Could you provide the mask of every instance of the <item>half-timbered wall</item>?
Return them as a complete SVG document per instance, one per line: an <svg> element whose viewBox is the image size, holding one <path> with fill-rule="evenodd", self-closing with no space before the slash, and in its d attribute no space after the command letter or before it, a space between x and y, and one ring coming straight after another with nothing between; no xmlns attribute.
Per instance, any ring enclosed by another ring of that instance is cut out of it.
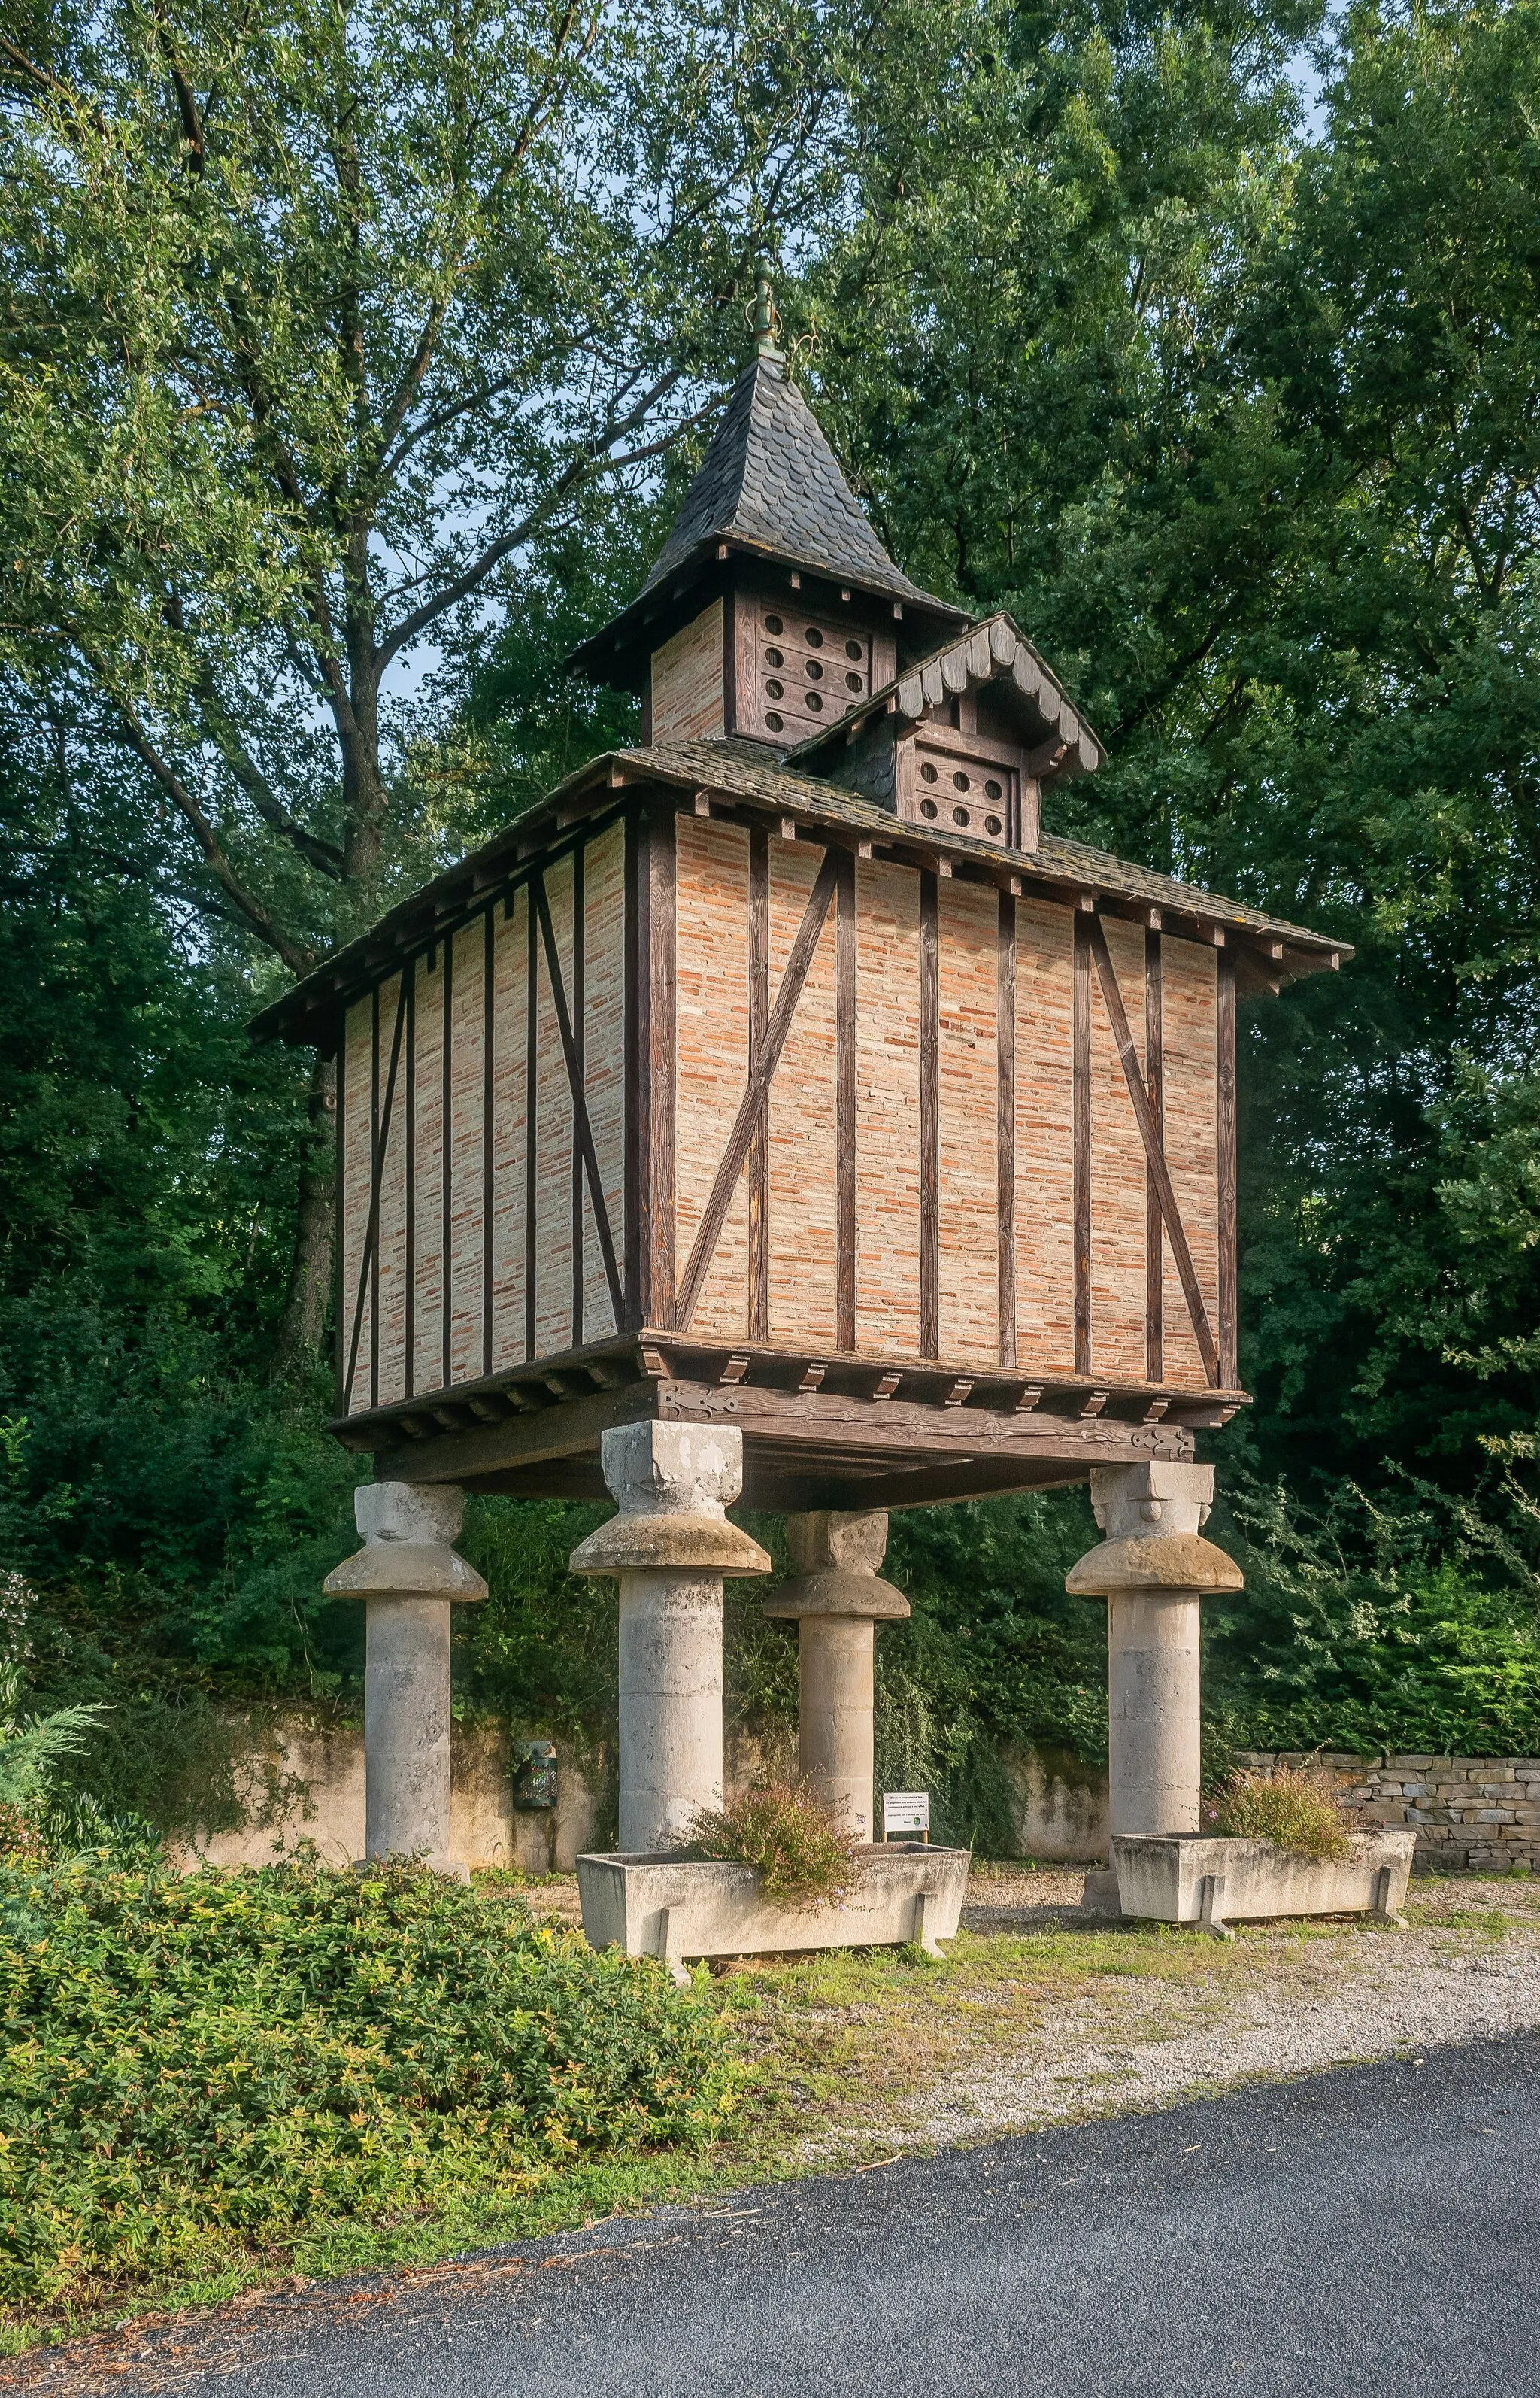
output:
<svg viewBox="0 0 1540 2398"><path fill-rule="evenodd" d="M341 1059L339 1307L344 1412L422 1400L649 1325L711 1343L1022 1375L1026 1406L1033 1376L1196 1390L1234 1387L1233 1194L1233 987L1222 951L1084 906L782 835L778 823L663 809L568 840L349 1011Z"/></svg>
<svg viewBox="0 0 1540 2398"><path fill-rule="evenodd" d="M625 1139L624 826L618 822L543 865L349 1009L341 1060L339 1216L339 1367L344 1413L430 1395L531 1359L601 1340L620 1328Z"/></svg>
<svg viewBox="0 0 1540 2398"><path fill-rule="evenodd" d="M999 1370L1207 1389L1220 1381L1219 1328L1233 1350L1233 1299L1220 1297L1222 962L1214 949L1086 909L688 815L677 819L676 855L675 1325L702 1340ZM768 1032L780 1043L761 1101L750 1082Z"/></svg>

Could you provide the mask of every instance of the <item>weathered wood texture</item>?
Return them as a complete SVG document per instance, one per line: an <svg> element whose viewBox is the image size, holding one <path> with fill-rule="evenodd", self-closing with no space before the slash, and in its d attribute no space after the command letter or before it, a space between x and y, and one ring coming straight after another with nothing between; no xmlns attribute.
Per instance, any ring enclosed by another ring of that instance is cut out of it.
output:
<svg viewBox="0 0 1540 2398"><path fill-rule="evenodd" d="M1044 1378L1197 1393L1235 1387L1233 1274L1221 1270L1233 1232L1233 988L1213 949L1112 915L703 815L634 803L632 816L523 869L518 883L350 1012L342 1063L340 1275L346 1412L419 1401L652 1326L705 1345L998 1375Z"/></svg>

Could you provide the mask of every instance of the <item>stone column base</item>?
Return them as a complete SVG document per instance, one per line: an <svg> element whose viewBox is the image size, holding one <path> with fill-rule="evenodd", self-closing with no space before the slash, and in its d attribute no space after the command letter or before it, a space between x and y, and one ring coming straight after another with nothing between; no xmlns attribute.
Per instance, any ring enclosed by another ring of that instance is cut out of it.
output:
<svg viewBox="0 0 1540 2398"><path fill-rule="evenodd" d="M467 1869L450 1857L450 1605L487 1596L487 1583L451 1546L462 1520L463 1494L454 1487L384 1483L360 1486L355 1494L355 1519L366 1546L335 1569L323 1585L328 1596L358 1596L366 1601L365 1741L366 1750L366 1863L390 1855L411 1856L453 1878L467 1879Z"/></svg>
<svg viewBox="0 0 1540 2398"><path fill-rule="evenodd" d="M787 1539L799 1573L763 1602L767 1617L799 1622L799 1771L823 1803L865 1841L873 1838L875 1796L875 1628L877 1622L907 1620L911 1607L902 1593L876 1574L888 1544L887 1513L821 1511L786 1517Z"/></svg>
<svg viewBox="0 0 1540 2398"><path fill-rule="evenodd" d="M696 1814L721 1806L723 1792L722 1575L766 1572L771 1561L757 1543L726 1519L726 1506L742 1488L742 1435L736 1430L646 1421L605 1431L601 1445L602 1469L620 1511L574 1550L569 1564L574 1574L613 1574L620 1584L620 1849L623 1853L646 1853L683 1845Z"/></svg>

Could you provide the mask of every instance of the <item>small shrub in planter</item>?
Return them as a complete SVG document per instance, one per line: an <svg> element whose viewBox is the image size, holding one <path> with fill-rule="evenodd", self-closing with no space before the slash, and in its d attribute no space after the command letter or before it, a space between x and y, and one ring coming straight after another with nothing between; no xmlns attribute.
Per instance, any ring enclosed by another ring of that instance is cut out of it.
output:
<svg viewBox="0 0 1540 2398"><path fill-rule="evenodd" d="M790 1909L814 1907L837 1901L850 1881L858 1837L816 1798L806 1783L779 1783L750 1789L728 1800L721 1809L698 1812L690 1826L690 1843L684 1855L695 1860L743 1864L757 1868L762 1896Z"/></svg>
<svg viewBox="0 0 1540 2398"><path fill-rule="evenodd" d="M1318 1861L1338 1861L1349 1854L1348 1825L1338 1798L1320 1776L1304 1769L1279 1767L1269 1771L1240 1771L1216 1793L1206 1828L1221 1836L1264 1840L1293 1854Z"/></svg>

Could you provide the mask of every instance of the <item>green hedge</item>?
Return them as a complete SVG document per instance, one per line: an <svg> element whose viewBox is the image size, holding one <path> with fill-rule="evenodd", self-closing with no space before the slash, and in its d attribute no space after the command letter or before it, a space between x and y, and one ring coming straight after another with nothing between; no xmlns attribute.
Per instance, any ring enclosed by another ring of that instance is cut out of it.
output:
<svg viewBox="0 0 1540 2398"><path fill-rule="evenodd" d="M533 1926L522 1909L416 1870L338 1874L302 1861L251 1873L123 1870L104 1857L47 1870L0 1869L0 2296L11 2303L42 2301L97 2281L208 2266L211 2258L280 2245L309 2227L432 2207L479 2190L509 2195L565 2158L705 2140L730 2107L734 2074L710 1993L675 1991L660 1967L587 1949L580 1935Z"/></svg>

